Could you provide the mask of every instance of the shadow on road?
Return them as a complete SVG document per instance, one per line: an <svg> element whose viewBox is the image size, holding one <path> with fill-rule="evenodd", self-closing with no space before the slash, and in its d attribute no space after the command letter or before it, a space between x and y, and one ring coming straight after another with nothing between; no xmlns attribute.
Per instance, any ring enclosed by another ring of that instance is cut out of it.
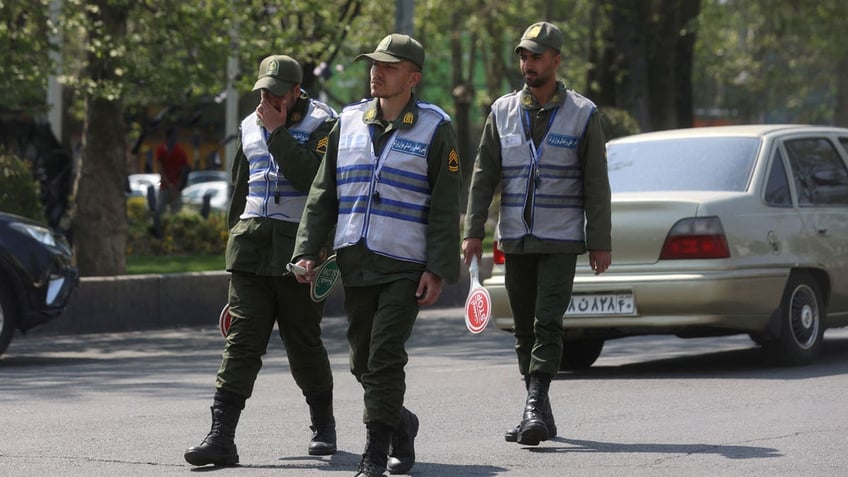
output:
<svg viewBox="0 0 848 477"><path fill-rule="evenodd" d="M582 453L586 452L609 453L645 453L670 455L715 454L731 459L748 459L782 457L782 454L776 449L764 447L733 445L709 444L666 444L650 443L628 444L559 438L554 438L551 442L561 442L569 446L550 446L528 449L532 452L547 453L560 453L571 452Z"/></svg>
<svg viewBox="0 0 848 477"><path fill-rule="evenodd" d="M669 357L606 366L601 360L589 369L580 371L560 373L556 379L631 379L635 378L668 379L704 378L755 379L778 379L783 380L806 379L814 377L848 374L848 337L843 331L842 336L825 338L822 355L813 363L805 366L787 367L773 364L761 348L740 338L735 338L733 342L739 344L733 348L714 351L707 345L703 344L683 355L687 340L665 337L653 337L624 346L634 353L654 347L654 355L666 351ZM619 356L623 354L621 349L617 349Z"/></svg>

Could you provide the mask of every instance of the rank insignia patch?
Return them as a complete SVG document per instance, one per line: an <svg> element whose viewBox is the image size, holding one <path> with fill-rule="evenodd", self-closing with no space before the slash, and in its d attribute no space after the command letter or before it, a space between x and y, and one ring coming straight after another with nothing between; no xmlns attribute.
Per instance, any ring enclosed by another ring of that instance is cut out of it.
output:
<svg viewBox="0 0 848 477"><path fill-rule="evenodd" d="M316 147L316 151L320 152L321 154L325 153L328 145L328 136L326 136L318 140Z"/></svg>
<svg viewBox="0 0 848 477"><path fill-rule="evenodd" d="M448 159L448 170L453 173L459 172L459 157L456 151L452 148L449 154Z"/></svg>
<svg viewBox="0 0 848 477"><path fill-rule="evenodd" d="M403 120L403 124L413 124L414 122L414 114L410 112L408 112L404 115Z"/></svg>

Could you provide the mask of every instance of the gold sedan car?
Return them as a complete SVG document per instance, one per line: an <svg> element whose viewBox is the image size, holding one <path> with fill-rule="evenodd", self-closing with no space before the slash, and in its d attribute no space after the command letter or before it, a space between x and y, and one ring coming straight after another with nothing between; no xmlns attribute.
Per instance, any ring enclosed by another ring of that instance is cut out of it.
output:
<svg viewBox="0 0 848 477"><path fill-rule="evenodd" d="M640 134L612 140L606 145L612 197L613 264L605 274L593 275L584 254L578 262L572 300L564 316L564 351L561 370L579 369L591 366L600 354L605 340L633 335L670 334L685 338L746 333L782 364L803 364L814 360L821 351L824 329L848 325L848 129L819 126L781 125L750 125L696 128ZM492 276L484 282L492 298L493 320L498 328L511 331L513 324L504 282L502 259L496 251Z"/></svg>

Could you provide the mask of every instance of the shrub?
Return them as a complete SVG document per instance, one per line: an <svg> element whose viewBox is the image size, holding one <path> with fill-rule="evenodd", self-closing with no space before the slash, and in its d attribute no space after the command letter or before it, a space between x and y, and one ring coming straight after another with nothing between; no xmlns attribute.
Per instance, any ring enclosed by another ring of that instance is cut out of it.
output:
<svg viewBox="0 0 848 477"><path fill-rule="evenodd" d="M224 253L228 236L227 220L224 213L212 213L206 220L197 212L186 209L177 214L167 214L162 217L162 238L157 238L152 235L151 228L153 217L145 199L140 197L134 197L127 200L127 213L129 224L127 246L127 255L181 255L190 254L195 255L220 254Z"/></svg>
<svg viewBox="0 0 848 477"><path fill-rule="evenodd" d="M46 222L43 210L39 200L39 185L33 176L29 165L26 161L4 151L0 151L0 211L11 213L30 218L42 223Z"/></svg>

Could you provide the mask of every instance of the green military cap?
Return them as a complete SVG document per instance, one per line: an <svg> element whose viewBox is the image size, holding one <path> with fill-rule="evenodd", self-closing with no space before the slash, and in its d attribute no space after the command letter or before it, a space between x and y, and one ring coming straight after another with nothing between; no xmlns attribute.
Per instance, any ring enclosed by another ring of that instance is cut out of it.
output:
<svg viewBox="0 0 848 477"><path fill-rule="evenodd" d="M562 35L560 30L554 25L548 22L537 22L526 29L514 51L518 53L521 48L525 49L537 54L542 54L548 47L559 52L562 46Z"/></svg>
<svg viewBox="0 0 848 477"><path fill-rule="evenodd" d="M274 55L266 57L260 64L258 78L253 88L253 92L263 89L267 89L273 94L277 96L282 96L292 89L293 86L302 82L303 73L300 64L288 55Z"/></svg>
<svg viewBox="0 0 848 477"><path fill-rule="evenodd" d="M393 33L383 38L373 53L363 53L354 58L356 62L366 57L376 62L391 63L398 63L405 60L410 61L422 69L425 61L425 52L423 46L419 42L408 35Z"/></svg>

